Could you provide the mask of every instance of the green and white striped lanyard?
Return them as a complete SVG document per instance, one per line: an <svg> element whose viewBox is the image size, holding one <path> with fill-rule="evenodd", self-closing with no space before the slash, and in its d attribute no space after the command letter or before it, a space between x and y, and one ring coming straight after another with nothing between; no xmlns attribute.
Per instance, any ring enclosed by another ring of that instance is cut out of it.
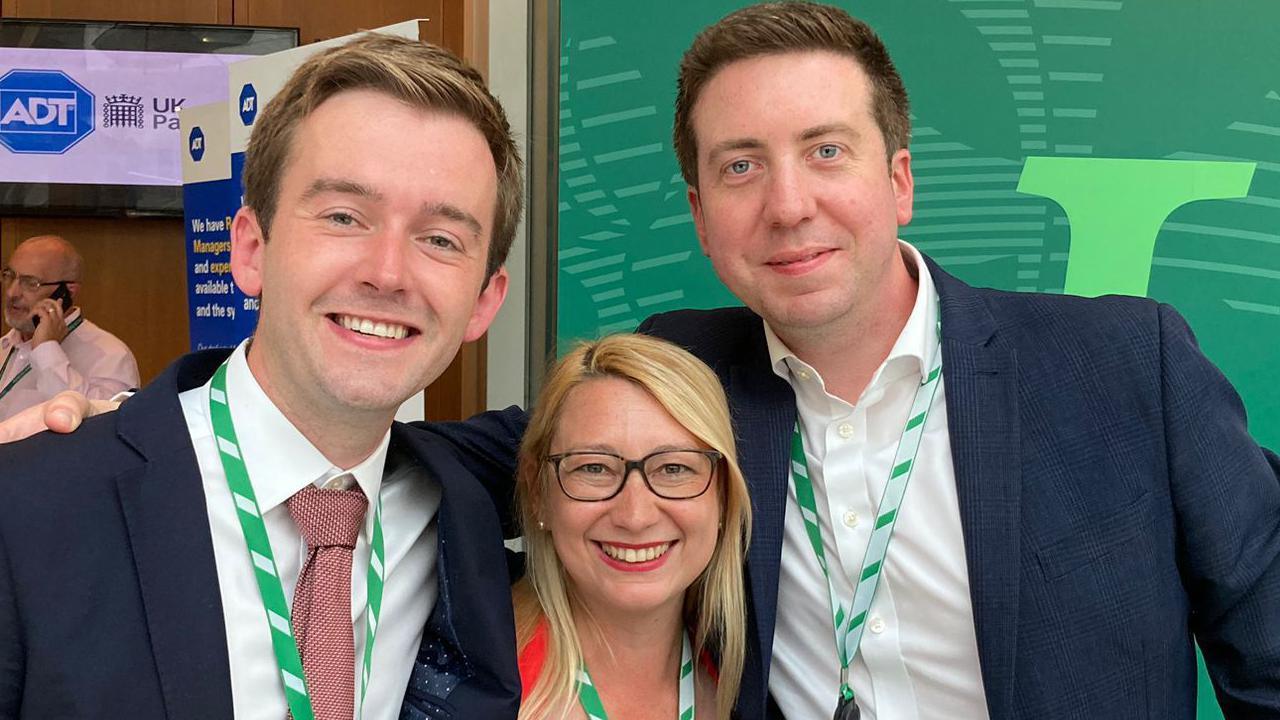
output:
<svg viewBox="0 0 1280 720"><path fill-rule="evenodd" d="M0 392L0 398L5 397L13 388L20 381L32 370L32 366L28 363ZM0 376L2 378L17 350L16 345L10 351L6 358L4 363L0 368ZM70 335L74 330L80 326L84 319L83 314L68 325L67 335Z"/></svg>
<svg viewBox="0 0 1280 720"><path fill-rule="evenodd" d="M288 706L294 720L314 720L314 714L305 683L305 676L291 626L290 611L279 577L269 539L249 476L241 455L226 392L226 365L225 361L213 375L210 392L210 411L215 438L260 591ZM376 503L367 579L366 637L361 678L361 702L357 717L361 717L369 679L373 648L380 617L384 586L383 578L384 544L381 518L382 504L380 496Z"/></svg>
<svg viewBox="0 0 1280 720"><path fill-rule="evenodd" d="M678 720L694 720L695 689L694 664L688 634L683 634L682 653L679 669L679 691ZM580 703L589 720L607 720L607 715L601 699L592 681L584 664L580 670L578 687Z"/></svg>
<svg viewBox="0 0 1280 720"><path fill-rule="evenodd" d="M851 607L845 607L832 584L825 554L814 490L798 420L793 429L791 448L791 473L801 514L811 546L828 585L833 618L836 651L841 667L837 718L843 709L854 701L854 694L848 680L849 667L859 649L869 609L876 591L903 498L914 467L929 412L932 407L942 373L940 327L938 323L939 341L928 370L917 389L876 515L876 522L865 552Z"/></svg>

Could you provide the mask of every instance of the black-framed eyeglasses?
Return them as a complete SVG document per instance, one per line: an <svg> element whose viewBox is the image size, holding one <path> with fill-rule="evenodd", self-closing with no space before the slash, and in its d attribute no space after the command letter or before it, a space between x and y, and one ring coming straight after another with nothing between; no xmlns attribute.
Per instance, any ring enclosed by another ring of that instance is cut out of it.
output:
<svg viewBox="0 0 1280 720"><path fill-rule="evenodd" d="M547 456L546 461L554 467L558 483L563 493L572 499L587 502L608 501L619 494L632 470L638 470L646 486L658 497L675 500L693 499L705 493L710 486L724 455L714 450L659 450L637 460L631 460L612 453L594 452L571 452Z"/></svg>
<svg viewBox="0 0 1280 720"><path fill-rule="evenodd" d="M13 282L17 281L22 289L28 292L33 292L42 287L54 286L73 283L73 280L62 280L45 282L34 276L26 275L19 275L9 268L4 268L0 273L0 288L8 288Z"/></svg>

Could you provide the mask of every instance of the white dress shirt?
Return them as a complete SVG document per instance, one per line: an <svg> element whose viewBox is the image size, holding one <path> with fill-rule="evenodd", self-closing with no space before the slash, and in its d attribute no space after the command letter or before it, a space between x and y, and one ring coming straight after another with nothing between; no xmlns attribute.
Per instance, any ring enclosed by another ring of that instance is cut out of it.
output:
<svg viewBox="0 0 1280 720"><path fill-rule="evenodd" d="M356 708L360 706L360 675L365 644L368 564L376 498L382 497L386 571L382 611L374 648L364 719L391 720L399 715L408 679L422 638L424 625L437 599L437 525L434 519L441 500L441 488L416 462L404 462L384 473L390 437L389 431L373 454L354 468L335 468L285 417L260 388L246 362L246 343L232 353L227 372L227 396L241 451L260 508L286 598L290 603L307 548L284 502L309 483L324 488L343 484L342 473L349 472L371 503L353 553L351 601L355 647ZM280 720L286 716L287 707L261 596L208 418L209 383L179 395L202 477L209 518L225 625L235 717L241 719Z"/></svg>
<svg viewBox="0 0 1280 720"><path fill-rule="evenodd" d="M877 592L871 605L859 651L848 676L866 720L987 719L988 714L980 671L964 547L947 424L945 391L940 385L929 415L914 469L900 511ZM890 352L854 406L828 393L818 372L793 354L765 323L772 368L793 387L832 583L846 607L851 601L879 504L916 390L938 343L935 327L939 306L928 270L915 248L900 241L903 257L918 275L919 287L913 311ZM839 673L828 584L815 558L797 504L794 484L790 479L780 569L778 605L769 687L782 712L789 718L830 718L838 700Z"/></svg>
<svg viewBox="0 0 1280 720"><path fill-rule="evenodd" d="M0 339L0 365L9 360L0 376L0 391L28 366L32 369L0 399L0 422L25 409L45 401L64 390L74 390L91 399L108 399L118 393L140 385L138 368L134 356L126 345L112 334L86 320L60 342L46 342L33 348L30 340L23 341L18 330L12 329ZM68 327L82 312L77 306L65 317Z"/></svg>

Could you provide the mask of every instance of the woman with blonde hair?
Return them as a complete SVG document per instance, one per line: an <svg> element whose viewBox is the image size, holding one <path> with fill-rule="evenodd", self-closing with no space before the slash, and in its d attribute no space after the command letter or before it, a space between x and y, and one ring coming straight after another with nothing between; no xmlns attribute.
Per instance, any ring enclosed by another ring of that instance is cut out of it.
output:
<svg viewBox="0 0 1280 720"><path fill-rule="evenodd" d="M750 504L738 465L725 393L712 371L686 351L666 342L640 335L619 335L580 345L555 365L541 394L522 444L516 487L527 555L527 576L514 589L523 695L519 718L618 718L729 718L743 669L745 620L742 566L750 530Z"/></svg>

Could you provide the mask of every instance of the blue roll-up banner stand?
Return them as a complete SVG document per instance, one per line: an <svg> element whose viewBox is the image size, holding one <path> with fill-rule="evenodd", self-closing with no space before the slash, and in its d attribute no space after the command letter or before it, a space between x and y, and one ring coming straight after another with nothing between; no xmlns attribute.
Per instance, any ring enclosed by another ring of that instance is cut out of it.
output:
<svg viewBox="0 0 1280 720"><path fill-rule="evenodd" d="M184 108L180 114L180 133L184 143L183 168L184 233L186 242L190 344L192 350L235 346L252 333L257 321L258 299L248 297L236 287L230 271L230 230L232 219L242 203L239 179L232 176L226 102Z"/></svg>

